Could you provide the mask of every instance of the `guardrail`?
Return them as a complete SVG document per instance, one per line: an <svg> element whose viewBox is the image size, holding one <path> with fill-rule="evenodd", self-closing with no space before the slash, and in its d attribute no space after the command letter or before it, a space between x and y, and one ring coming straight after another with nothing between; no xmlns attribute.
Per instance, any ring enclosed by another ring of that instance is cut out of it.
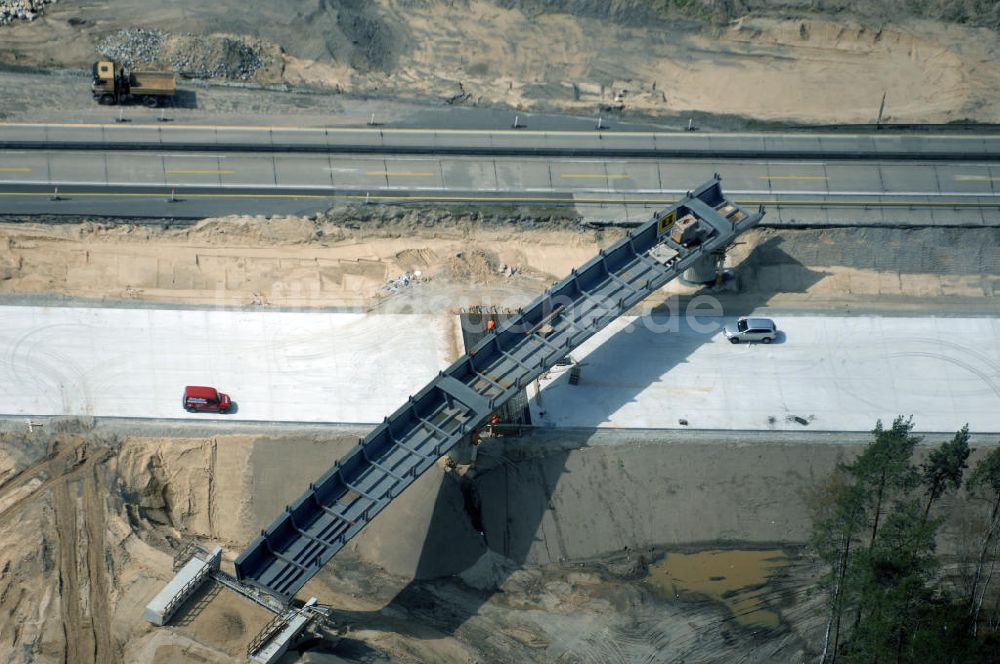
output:
<svg viewBox="0 0 1000 664"><path fill-rule="evenodd" d="M0 149L149 151L156 150L222 152L347 153L524 156L544 156L715 159L937 160L941 161L1000 160L1000 136L995 134L973 135L932 135L785 133L734 134L675 132L551 131L508 130L444 130L393 128L339 128L239 127L187 125L59 125L0 123Z"/></svg>

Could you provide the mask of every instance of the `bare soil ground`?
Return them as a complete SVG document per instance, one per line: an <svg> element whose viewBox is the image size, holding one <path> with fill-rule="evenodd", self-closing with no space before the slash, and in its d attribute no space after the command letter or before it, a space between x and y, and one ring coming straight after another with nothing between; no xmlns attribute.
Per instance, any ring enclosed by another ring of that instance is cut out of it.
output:
<svg viewBox="0 0 1000 664"><path fill-rule="evenodd" d="M857 437L838 442L743 440L722 434L685 440L674 434L552 432L517 440L488 440L476 471L461 475L440 465L421 478L303 590L332 606L339 643L314 644L314 654L333 652L367 661L518 662L644 661L664 656L710 662L793 662L814 655L823 628L820 598L806 592L818 569L801 547L809 531L807 501L816 479L859 450ZM172 574L171 559L184 542L222 543L230 561L277 510L303 489L302 468L322 468L356 441L357 430L154 438L84 422L54 420L41 431L2 434L0 453L0 531L6 544L0 554L0 644L11 662L240 662L246 645L269 618L267 612L222 588L211 585L192 599L168 628L154 628L141 619L142 608ZM464 496L470 489L478 494L484 533L476 532ZM947 508L970 517L980 508L957 496ZM948 533L941 546L958 554L959 533Z"/></svg>
<svg viewBox="0 0 1000 664"><path fill-rule="evenodd" d="M574 218L523 213L514 216L396 208L367 208L335 211L312 218L265 218L232 217L204 220L192 226L170 226L168 221L138 225L97 220L47 225L30 220L0 223L0 297L72 298L118 304L143 302L186 305L327 308L348 307L367 310L440 312L478 304L519 307L620 236L620 229L593 230L579 225ZM840 229L816 230L755 230L730 252L729 263L734 279L716 295L723 299L751 297L773 308L849 311L875 310L920 311L932 306L937 313L995 313L1000 289L1000 233L995 229ZM668 297L690 295L697 290L677 283L646 303L654 307Z"/></svg>
<svg viewBox="0 0 1000 664"><path fill-rule="evenodd" d="M672 2L688 11L661 11L668 3L563 4L469 0L463 2L387 0L376 2L298 0L281 4L183 1L151 8L145 0L122 0L114 3L59 3L34 22L1 27L0 62L28 67L89 67L101 39L133 25L164 30L174 42L192 33L206 42L186 49L228 60L221 33L250 36L270 56L255 80L364 96L397 97L457 105L474 105L593 114L617 111L654 117L697 112L796 122L872 122L884 92L888 120L944 122L961 119L998 122L1000 36L990 28L926 20L937 15L993 25L986 13L896 11L886 2L858 8L854 17L832 3L812 3L812 13L797 6L768 7L763 1L738 12L735 5ZM154 63L167 64L176 60L166 54ZM32 94L26 85L17 94ZM198 70L215 71L210 64Z"/></svg>
<svg viewBox="0 0 1000 664"><path fill-rule="evenodd" d="M171 303L327 307L348 306L370 308L391 294L386 285L408 274L415 285L428 281L463 286L474 283L486 290L534 294L591 256L598 246L616 234L561 228L559 219L544 231L524 230L516 223L504 227L499 218L458 217L435 211L391 210L365 214L337 213L317 219L237 217L205 220L193 226L163 229L160 225L88 222L66 225L6 223L0 233L0 288L7 293L49 293L104 300L142 300Z"/></svg>

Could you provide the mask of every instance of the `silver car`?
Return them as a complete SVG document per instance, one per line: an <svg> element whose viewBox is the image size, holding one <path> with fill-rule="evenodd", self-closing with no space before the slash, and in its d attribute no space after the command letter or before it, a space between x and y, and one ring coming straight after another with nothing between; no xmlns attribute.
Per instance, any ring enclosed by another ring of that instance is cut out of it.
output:
<svg viewBox="0 0 1000 664"><path fill-rule="evenodd" d="M759 341L768 344L775 340L777 336L777 330L774 321L764 318L744 318L739 318L735 327L728 326L722 331L732 344L736 344L744 341L749 342Z"/></svg>

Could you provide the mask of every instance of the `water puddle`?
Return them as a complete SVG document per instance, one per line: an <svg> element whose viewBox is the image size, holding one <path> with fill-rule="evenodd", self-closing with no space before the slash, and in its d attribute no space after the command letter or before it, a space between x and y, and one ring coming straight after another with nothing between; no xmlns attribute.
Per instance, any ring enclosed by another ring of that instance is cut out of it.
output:
<svg viewBox="0 0 1000 664"><path fill-rule="evenodd" d="M682 599L691 594L711 599L726 606L740 625L747 627L778 627L779 614L767 606L768 597L773 591L769 583L789 562L783 550L711 550L696 553L669 553L661 560L649 566L649 573L646 582L672 599Z"/></svg>

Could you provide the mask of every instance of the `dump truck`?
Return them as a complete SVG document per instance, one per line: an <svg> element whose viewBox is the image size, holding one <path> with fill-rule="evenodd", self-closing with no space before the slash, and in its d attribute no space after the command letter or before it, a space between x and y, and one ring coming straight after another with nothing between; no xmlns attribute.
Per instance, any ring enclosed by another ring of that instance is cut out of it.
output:
<svg viewBox="0 0 1000 664"><path fill-rule="evenodd" d="M101 104L110 105L127 103L131 101L138 101L151 108L167 104L176 93L176 75L171 72L141 71L131 71L123 66L118 66L112 61L104 61L94 62L93 68L92 95Z"/></svg>

